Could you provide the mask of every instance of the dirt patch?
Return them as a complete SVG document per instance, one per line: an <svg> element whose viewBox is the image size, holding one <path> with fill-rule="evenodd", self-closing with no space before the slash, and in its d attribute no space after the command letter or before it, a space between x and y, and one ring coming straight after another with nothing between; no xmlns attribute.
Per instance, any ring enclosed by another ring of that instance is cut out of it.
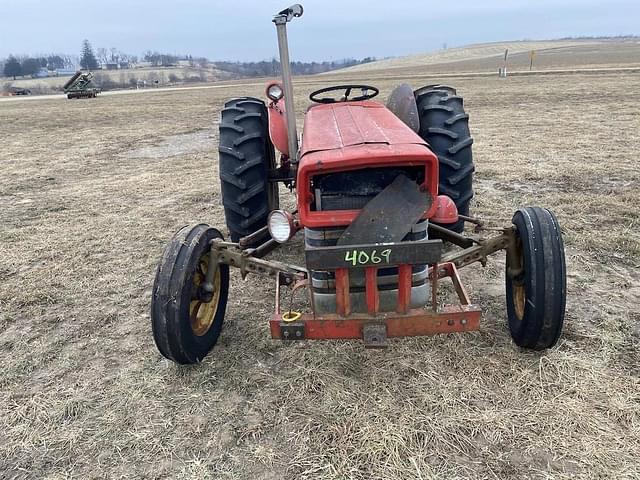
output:
<svg viewBox="0 0 640 480"><path fill-rule="evenodd" d="M159 159L200 152L214 151L215 147L215 137L211 129L163 137L158 145L152 145L139 148L120 154L130 159L135 158Z"/></svg>

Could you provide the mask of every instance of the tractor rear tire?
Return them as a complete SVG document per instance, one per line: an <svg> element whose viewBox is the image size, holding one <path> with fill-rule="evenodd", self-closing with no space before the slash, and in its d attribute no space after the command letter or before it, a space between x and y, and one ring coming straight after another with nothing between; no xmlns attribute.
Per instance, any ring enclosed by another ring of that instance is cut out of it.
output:
<svg viewBox="0 0 640 480"><path fill-rule="evenodd" d="M473 140L470 134L468 122L469 117L464 110L462 97L458 96L454 88L440 85L424 87L415 91L416 100L420 121L419 136L429 144L431 150L437 155L439 162L439 193L450 197L455 203L460 214L469 215L469 205L473 195L473 173L475 169L472 156L472 148ZM464 228L464 221L460 220L455 223L441 225L459 234Z"/></svg>
<svg viewBox="0 0 640 480"><path fill-rule="evenodd" d="M219 129L219 169L221 184L222 198L227 226L232 242L238 242L241 237L248 235L265 226L270 211L278 208L278 182L269 182L269 170L275 168L275 152L269 136L268 115L265 103L256 98L245 97L232 100L226 103L222 111Z"/></svg>
<svg viewBox="0 0 640 480"><path fill-rule="evenodd" d="M553 347L560 336L564 321L566 298L566 270L564 248L559 224L553 213L546 209L534 207L519 209L514 215L512 221L518 233L517 247L520 254L520 264L523 268L521 274L516 279L509 276L509 256L507 256L506 275L506 300L509 328L514 342L520 347L536 350L541 350Z"/></svg>
<svg viewBox="0 0 640 480"><path fill-rule="evenodd" d="M415 96L417 97L424 93L428 91L438 90L447 92L451 95L457 95L457 90L453 87L440 84L433 84L422 87L414 92Z"/></svg>
<svg viewBox="0 0 640 480"><path fill-rule="evenodd" d="M209 264L210 243L214 238L223 238L219 231L204 224L185 226L176 233L167 246L157 269L152 292L151 315L153 336L158 349L163 356L179 364L192 364L201 361L216 344L221 331L226 309L229 283L229 265L219 264L214 275L214 287L213 298L209 297L208 302L204 300L200 288L204 281Z"/></svg>

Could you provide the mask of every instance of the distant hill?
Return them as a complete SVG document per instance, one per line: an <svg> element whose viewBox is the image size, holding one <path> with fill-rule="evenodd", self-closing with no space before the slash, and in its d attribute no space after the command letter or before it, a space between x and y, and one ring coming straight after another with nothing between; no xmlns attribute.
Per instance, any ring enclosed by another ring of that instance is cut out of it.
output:
<svg viewBox="0 0 640 480"><path fill-rule="evenodd" d="M635 37L627 38L597 39L576 39L541 41L512 41L478 44L401 57L391 58L354 66L336 71L331 74L355 74L359 77L363 74L371 72L399 74L447 73L494 71L501 65L505 50L509 50L509 69L529 69L530 51L535 51L534 64L535 69L543 69L640 65L640 38Z"/></svg>

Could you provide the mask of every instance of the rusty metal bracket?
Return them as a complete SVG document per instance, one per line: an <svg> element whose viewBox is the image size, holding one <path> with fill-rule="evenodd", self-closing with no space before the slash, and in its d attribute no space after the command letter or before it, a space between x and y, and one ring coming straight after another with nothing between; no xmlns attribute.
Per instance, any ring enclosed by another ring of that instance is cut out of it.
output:
<svg viewBox="0 0 640 480"><path fill-rule="evenodd" d="M387 348L387 328L385 323L366 323L362 329L362 335L365 348Z"/></svg>
<svg viewBox="0 0 640 480"><path fill-rule="evenodd" d="M465 236L441 226L433 223L429 221L428 229L431 234L435 233L440 238L460 247L465 248L471 247L473 245L479 243L477 239L470 237Z"/></svg>
<svg viewBox="0 0 640 480"><path fill-rule="evenodd" d="M484 221L477 218L465 215L459 214L458 217L466 222L471 223L476 225L476 226L481 228L484 227L485 223Z"/></svg>
<svg viewBox="0 0 640 480"><path fill-rule="evenodd" d="M436 279L450 278L452 282L460 303L465 306L471 305L471 300L461 280L455 264L451 263L445 263L441 264L437 264L430 268L429 272L429 276L433 283ZM437 275L434 275L433 271L437 271ZM435 303L435 296L434 294L434 305Z"/></svg>
<svg viewBox="0 0 640 480"><path fill-rule="evenodd" d="M498 251L507 249L510 243L517 234L513 227L508 227L503 229L501 234L488 238L481 238L476 240L477 244L459 251L452 252L444 256L441 261L443 263L449 262L455 264L456 267L460 268L479 261L485 267L488 256Z"/></svg>
<svg viewBox="0 0 640 480"><path fill-rule="evenodd" d="M211 243L211 247L217 254L217 259L218 263L229 265L229 266L239 268L243 279L250 273L275 277L279 274L281 274L282 283L289 285L299 280L305 280L308 276L308 271L304 268L273 260L265 260L254 256L255 249L243 250L238 243L226 242L219 239L214 239Z"/></svg>
<svg viewBox="0 0 640 480"><path fill-rule="evenodd" d="M280 338L283 340L305 340L305 331L304 322L296 322L288 323L280 322Z"/></svg>
<svg viewBox="0 0 640 480"><path fill-rule="evenodd" d="M241 248L245 248L250 245L254 242L263 238L268 232L268 226L265 226L248 235L243 237L239 239L238 243Z"/></svg>

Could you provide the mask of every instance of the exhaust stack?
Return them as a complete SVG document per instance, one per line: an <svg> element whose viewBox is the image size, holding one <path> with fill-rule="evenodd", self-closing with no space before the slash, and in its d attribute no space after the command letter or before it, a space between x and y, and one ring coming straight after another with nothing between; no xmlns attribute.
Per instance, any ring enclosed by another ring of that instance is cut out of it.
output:
<svg viewBox="0 0 640 480"><path fill-rule="evenodd" d="M291 163L296 166L298 162L298 143L294 102L291 70L290 65L288 43L287 37L286 24L294 18L303 16L303 7L299 4L295 4L290 7L278 13L273 19L277 30L279 54L284 92L284 97L286 113L289 153Z"/></svg>

